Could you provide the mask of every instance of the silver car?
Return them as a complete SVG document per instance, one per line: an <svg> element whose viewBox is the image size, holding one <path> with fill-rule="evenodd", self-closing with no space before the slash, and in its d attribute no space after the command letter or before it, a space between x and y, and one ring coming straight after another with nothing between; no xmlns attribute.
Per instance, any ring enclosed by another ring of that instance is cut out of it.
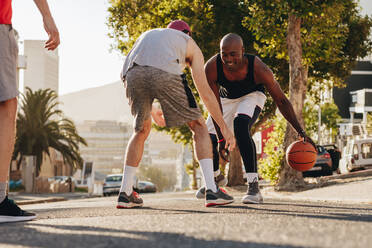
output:
<svg viewBox="0 0 372 248"><path fill-rule="evenodd" d="M103 195L106 196L117 194L118 194L121 186L122 178L122 174L112 174L110 175L109 175L105 178L103 186Z"/></svg>
<svg viewBox="0 0 372 248"><path fill-rule="evenodd" d="M111 174L106 177L103 186L103 194L104 196L115 195L119 193L121 185L122 179L122 174ZM137 192L141 193L145 193L156 192L157 190L156 186L152 183L147 181L140 181L139 182L137 178L135 178L135 183L133 189Z"/></svg>

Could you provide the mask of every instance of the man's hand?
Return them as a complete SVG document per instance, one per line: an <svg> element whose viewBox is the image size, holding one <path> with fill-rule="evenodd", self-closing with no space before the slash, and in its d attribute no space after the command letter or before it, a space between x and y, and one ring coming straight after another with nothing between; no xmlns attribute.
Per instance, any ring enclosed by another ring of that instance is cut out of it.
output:
<svg viewBox="0 0 372 248"><path fill-rule="evenodd" d="M298 133L301 138L304 138L302 139L306 142L310 142L308 143L312 144L315 149L316 150L317 150L316 146L312 139L306 135L307 134L303 131Z"/></svg>
<svg viewBox="0 0 372 248"><path fill-rule="evenodd" d="M55 50L58 46L60 43L59 32L54 21L52 17L48 16L43 19L44 25L44 27L49 37L45 44L45 48L49 50Z"/></svg>
<svg viewBox="0 0 372 248"><path fill-rule="evenodd" d="M220 128L222 134L224 138L225 146L222 148L229 150L227 151L231 151L235 149L236 143L235 138L232 132L226 127L224 128ZM224 141L219 141L222 142Z"/></svg>
<svg viewBox="0 0 372 248"><path fill-rule="evenodd" d="M227 162L229 162L229 152L225 147L225 141L221 141L223 142L219 142L218 146L219 150L219 154L221 158Z"/></svg>

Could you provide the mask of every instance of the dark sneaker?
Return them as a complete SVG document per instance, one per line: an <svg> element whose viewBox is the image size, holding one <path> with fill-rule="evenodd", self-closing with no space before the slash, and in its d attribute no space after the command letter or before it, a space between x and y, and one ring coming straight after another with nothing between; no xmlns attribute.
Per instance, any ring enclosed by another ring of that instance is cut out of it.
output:
<svg viewBox="0 0 372 248"><path fill-rule="evenodd" d="M197 199L204 199L205 197L205 190L206 190L205 186L201 187L197 190L197 191L195 195Z"/></svg>
<svg viewBox="0 0 372 248"><path fill-rule="evenodd" d="M217 186L222 187L223 187L227 185L227 179L224 175L220 174L220 175L214 178ZM205 186L204 186L200 188L199 188L195 195L197 199L204 199L205 197Z"/></svg>
<svg viewBox="0 0 372 248"><path fill-rule="evenodd" d="M9 222L29 221L36 218L36 214L21 210L14 202L13 200L9 200L7 196L1 204L0 202L0 223Z"/></svg>
<svg viewBox="0 0 372 248"><path fill-rule="evenodd" d="M206 202L205 206L207 207L211 207L213 206L230 204L230 203L234 202L234 201L233 197L229 196L223 189L218 188L218 190L215 194L212 190L206 190Z"/></svg>
<svg viewBox="0 0 372 248"><path fill-rule="evenodd" d="M228 180L227 179L224 175L221 174L219 175L216 177L215 176L215 180L216 184L220 187L223 187L227 185Z"/></svg>
<svg viewBox="0 0 372 248"><path fill-rule="evenodd" d="M118 199L117 207L118 209L123 208L124 208L143 207L143 201L140 197L137 192L133 191L130 196L126 196L128 195L124 192L120 192Z"/></svg>
<svg viewBox="0 0 372 248"><path fill-rule="evenodd" d="M248 184L248 191L246 195L242 198L242 202L245 204L256 204L263 203L263 198L260 192L258 183L257 181Z"/></svg>

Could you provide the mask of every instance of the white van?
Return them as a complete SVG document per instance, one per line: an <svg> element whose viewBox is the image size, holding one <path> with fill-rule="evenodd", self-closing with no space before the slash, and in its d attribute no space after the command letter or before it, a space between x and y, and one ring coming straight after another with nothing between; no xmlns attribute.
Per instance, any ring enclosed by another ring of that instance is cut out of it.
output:
<svg viewBox="0 0 372 248"><path fill-rule="evenodd" d="M339 164L339 169L341 174L345 174L349 172L354 169L361 168L368 166L372 166L372 138L357 138L359 139L349 140L344 148Z"/></svg>

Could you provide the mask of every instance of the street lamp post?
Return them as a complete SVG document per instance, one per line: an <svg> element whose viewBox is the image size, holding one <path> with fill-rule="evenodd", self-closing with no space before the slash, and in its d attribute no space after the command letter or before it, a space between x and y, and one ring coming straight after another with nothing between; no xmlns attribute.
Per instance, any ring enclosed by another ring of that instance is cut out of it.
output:
<svg viewBox="0 0 372 248"><path fill-rule="evenodd" d="M317 142L320 146L321 136L321 107L319 103L318 108L318 140Z"/></svg>

